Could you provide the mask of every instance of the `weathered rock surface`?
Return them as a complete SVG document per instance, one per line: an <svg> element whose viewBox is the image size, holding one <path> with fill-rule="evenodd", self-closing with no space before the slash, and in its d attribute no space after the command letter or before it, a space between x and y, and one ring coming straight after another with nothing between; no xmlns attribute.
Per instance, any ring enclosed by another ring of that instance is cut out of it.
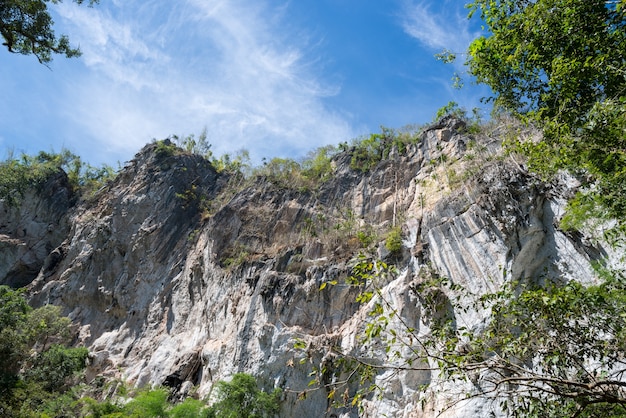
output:
<svg viewBox="0 0 626 418"><path fill-rule="evenodd" d="M491 157L498 144L493 138L472 139L458 132L464 128L459 121L447 120L425 132L420 142L401 153L396 150L367 175L350 170L346 153L335 157L335 177L315 192L279 188L266 178L259 178L227 200L228 179L200 157L183 154L163 154L154 143L145 147L92 202L78 205L66 221L67 208L47 215L43 224L58 223L62 232L46 249L44 257L58 250L58 257L46 265L31 263L39 274L29 287L33 304L60 304L80 328L78 339L93 352L88 374L122 378L134 385L168 385L184 393L195 384L201 397L209 394L214 383L236 372L252 373L268 386L277 385L285 390L281 416L359 416L357 409L334 408L323 390L307 392L305 400L297 400L307 389L311 364L300 364L301 353L292 348L296 337L308 342L313 364L329 361L322 349L330 340L353 352L362 352L356 337L367 319L367 309L354 302L355 292L342 284L362 246L356 231L387 232L394 223L403 226L403 254L395 261L401 273L384 288L406 322L421 332L427 332L428 318L412 288L426 267L475 293L497 290L508 278L538 280L553 276L593 281L590 261L603 255L604 249L563 234L557 227L568 187L541 183L511 160ZM433 400L422 410L420 386L437 378L428 371L415 370L393 375L383 373L377 378L386 388L381 399L367 401L364 416L435 417L445 405L445 400ZM3 256L1 267L5 283L24 284L28 277L13 274L16 256ZM481 416L486 406L477 401L447 411L447 417ZM39 217L36 206L22 206L20 214L4 215L11 225L21 225ZM467 156L470 142L481 145L479 169L473 171ZM484 319L484 312L457 313L458 319L478 326ZM19 239L18 227L6 231L6 240ZM338 279L339 285L320 290L321 283ZM382 257L388 256L382 242L374 245ZM27 241L39 235L29 232Z"/></svg>
<svg viewBox="0 0 626 418"><path fill-rule="evenodd" d="M10 205L0 199L0 283L14 287L21 287L27 285L38 275L41 269L44 275L49 273L63 256L61 248L57 248L67 236L70 228L69 219L69 211L75 201L68 179L64 172L58 172L41 185L28 191L20 200L18 206Z"/></svg>

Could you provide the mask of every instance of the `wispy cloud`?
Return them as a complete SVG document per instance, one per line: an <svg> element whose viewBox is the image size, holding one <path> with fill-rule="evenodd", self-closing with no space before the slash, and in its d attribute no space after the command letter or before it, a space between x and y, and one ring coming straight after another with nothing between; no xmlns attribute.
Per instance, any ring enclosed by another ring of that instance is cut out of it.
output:
<svg viewBox="0 0 626 418"><path fill-rule="evenodd" d="M63 17L73 25L73 29L80 33L77 38L81 39L82 58L87 67L107 75L114 83L128 83L132 88L139 89L148 85L148 80L145 76L145 67L157 63L167 63L169 57L161 51L143 40L140 34L140 27L129 22L120 21L111 16L110 11L80 7L66 3L60 5L60 11Z"/></svg>
<svg viewBox="0 0 626 418"><path fill-rule="evenodd" d="M404 31L424 45L434 50L441 51L445 49L458 54L464 53L472 40L478 36L480 32L471 29L470 22L463 13L463 7L451 7L450 0L443 1L407 0L404 4L404 17L402 24ZM458 0L451 0L457 6L462 6ZM432 6L437 3L437 8Z"/></svg>
<svg viewBox="0 0 626 418"><path fill-rule="evenodd" d="M93 140L112 151L133 152L152 137L198 132L206 125L216 153L232 152L245 146L257 158L282 154L293 156L304 153L315 146L349 139L353 134L349 121L325 107L324 98L337 93L337 86L328 85L314 75L314 60L307 60L309 49L305 34L290 32L284 22L284 8L273 8L260 0L189 0L177 2L162 0L115 2L89 9L68 2L60 4L59 11L71 39L80 39L86 70L67 86L68 112Z"/></svg>
<svg viewBox="0 0 626 418"><path fill-rule="evenodd" d="M438 74L433 74L431 82L439 84L444 97L447 97L462 105L465 109L479 109L488 110L482 102L482 98L491 96L491 92L486 86L480 86L466 87L459 89L453 88L453 81L459 73L465 83L470 76L465 65L466 52L471 42L483 33L476 19L468 19L465 6L466 0L403 0L403 13L401 23L405 33L414 38L427 49L434 53L450 51L458 56L453 64L454 74L445 72Z"/></svg>

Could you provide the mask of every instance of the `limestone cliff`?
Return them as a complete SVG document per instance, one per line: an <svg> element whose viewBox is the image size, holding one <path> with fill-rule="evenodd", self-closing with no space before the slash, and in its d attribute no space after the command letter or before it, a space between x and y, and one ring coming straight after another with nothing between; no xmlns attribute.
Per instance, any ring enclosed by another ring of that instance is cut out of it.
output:
<svg viewBox="0 0 626 418"><path fill-rule="evenodd" d="M5 210L0 231L3 245L0 282L15 285L28 285L33 304L59 304L78 326L78 342L88 346L93 356L87 375L124 379L134 385L168 385L183 394L196 385L201 396L209 394L214 383L236 372L252 373L268 386L277 385L285 390L281 416L359 416L357 409L334 409L323 390L312 391L301 401L297 396L308 387L310 364L299 364L293 344L297 337L309 342L314 362L323 362L324 339L336 341L349 351L361 350L355 338L366 320L365 308L354 302L354 292L342 285L320 290L321 283L346 278L355 257L362 251L377 252L377 257L392 259L400 274L385 286L406 322L427 333L428 317L412 287L426 268L476 293L496 290L508 278L537 278L552 275L593 281L590 261L604 255L606 250L557 228L571 184L544 184L509 157L500 156L498 132L470 138L461 122L449 119L426 129L418 143L393 152L368 173L351 170L349 150L333 157L334 177L313 191L274 184L268 177L257 177L235 190L230 177L217 172L204 158L180 152L166 153L156 144L147 144L116 178L92 199L72 205L61 181L47 187L48 193L29 196L20 210ZM436 416L446 399L435 399L422 409L419 387L435 378L428 371L407 371L385 381L384 397L368 401L363 416L416 417ZM385 234L395 225L402 226L402 254L390 255L383 244ZM475 401L450 410L446 416L481 416L487 406ZM455 313L466 322L478 324L483 320L480 312ZM358 231L367 231L378 240L368 250L358 237Z"/></svg>
<svg viewBox="0 0 626 418"><path fill-rule="evenodd" d="M0 200L0 283L16 287L21 287L29 284L40 272L46 276L63 255L58 251L54 251L67 236L70 228L69 217L69 212L76 200L65 173L59 171L38 187L32 188L27 191L20 204L16 206Z"/></svg>

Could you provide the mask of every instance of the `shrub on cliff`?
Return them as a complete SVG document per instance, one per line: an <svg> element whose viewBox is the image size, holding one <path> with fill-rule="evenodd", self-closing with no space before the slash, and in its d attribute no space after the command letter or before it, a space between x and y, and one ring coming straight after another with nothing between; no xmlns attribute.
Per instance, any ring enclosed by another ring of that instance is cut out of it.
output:
<svg viewBox="0 0 626 418"><path fill-rule="evenodd" d="M66 173L71 188L76 192L87 197L115 177L115 171L109 166L105 165L95 167L83 162L80 157L67 150L63 150L58 153L39 152L35 157L24 154L19 158L9 157L4 161L0 163L0 200L4 200L8 205L13 206L17 205L29 189L40 187L52 176L62 171Z"/></svg>

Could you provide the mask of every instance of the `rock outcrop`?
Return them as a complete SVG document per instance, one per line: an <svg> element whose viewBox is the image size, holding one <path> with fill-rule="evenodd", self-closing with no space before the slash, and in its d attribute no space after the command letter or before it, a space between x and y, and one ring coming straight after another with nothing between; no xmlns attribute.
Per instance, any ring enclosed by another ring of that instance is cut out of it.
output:
<svg viewBox="0 0 626 418"><path fill-rule="evenodd" d="M299 364L301 353L293 348L296 338L308 343L311 363L322 364L327 360L323 347L331 341L354 353L361 350L356 337L367 319L366 308L355 302L353 288L339 285L320 290L322 282L343 281L360 252L373 251L381 258L392 258L400 273L384 287L406 322L426 333L428 318L412 288L427 268L476 293L495 291L508 279L542 280L550 276L590 281L595 279L589 262L604 255L604 249L564 234L557 226L569 188L564 184L544 184L511 159L498 156L498 138L466 136L462 122L450 118L426 130L419 142L392 153L365 175L351 169L347 152L334 157L334 177L313 191L278 187L268 178L258 177L232 195L232 182L202 158L181 152L166 153L155 144L147 145L96 198L71 208L59 197L67 194L61 186L50 187L52 204L45 195L3 217L2 244L14 249L3 252L0 273L5 284L28 285L32 303L60 305L78 326L78 343L85 344L93 354L87 375L124 379L132 385L168 385L182 396L196 385L198 395L207 396L217 381L237 372L253 373L268 387L275 385L285 390L281 416L344 417L360 416L356 409L334 407L323 390L307 391L311 364ZM366 402L364 416L421 417L437 416L442 402L420 405L420 387L435 378L429 371L408 371L398 374L377 376L387 389L381 398ZM402 227L402 253L390 255L384 244L384 233L396 226ZM446 416L479 416L485 405L470 403L448 411ZM480 324L482 312L453 313L467 323ZM358 233L364 231L378 239L368 248ZM24 241L35 256L28 258L20 246ZM20 232L25 224L42 226L38 228ZM40 207L55 207L43 215Z"/></svg>
<svg viewBox="0 0 626 418"><path fill-rule="evenodd" d="M46 182L30 189L19 200L19 204L12 204L0 200L0 284L4 284L14 287L22 287L27 285L35 279L40 272L44 275L48 275L64 255L60 246L67 236L70 228L69 213L76 200L66 174L60 170L48 178Z"/></svg>

